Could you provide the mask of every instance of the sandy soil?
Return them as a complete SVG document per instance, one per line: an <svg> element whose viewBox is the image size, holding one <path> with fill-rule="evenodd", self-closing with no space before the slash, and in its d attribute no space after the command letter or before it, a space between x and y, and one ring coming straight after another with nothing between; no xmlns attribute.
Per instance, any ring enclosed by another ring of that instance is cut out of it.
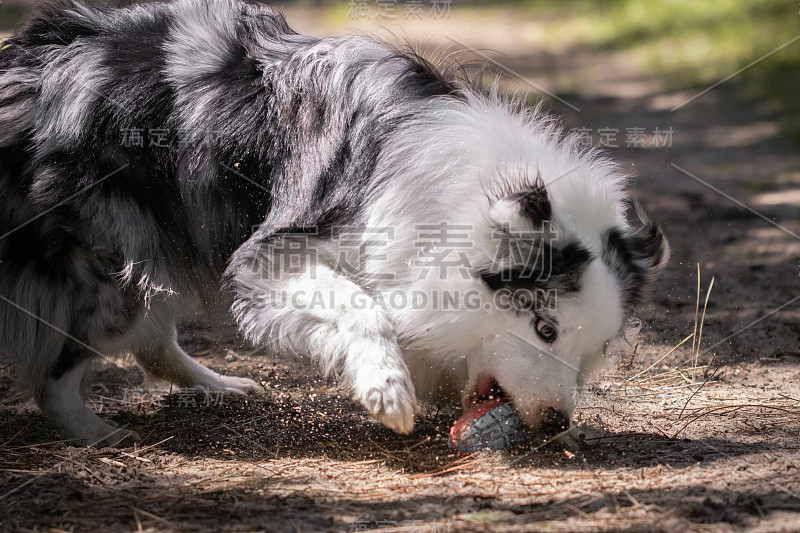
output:
<svg viewBox="0 0 800 533"><path fill-rule="evenodd" d="M334 385L298 362L276 359L195 327L184 331L184 342L199 359L217 370L256 377L264 384L265 394L246 398L189 396L178 391L148 388L131 359L103 363L87 397L108 417L143 434L142 442L122 448L88 449L62 442L16 385L8 361L0 364L0 531L366 531L800 531L800 320L799 240L785 231L800 233L800 160L795 149L776 135L779 112L772 104L739 93L734 80L671 112L704 88L666 93L659 79L637 68L631 54L557 49L543 41L542 22L511 15L454 14L448 19L405 23L401 18L391 30L435 52L460 41L482 49L522 77L508 76L507 89L539 95L524 79L555 93L579 112L550 98L553 111L563 115L568 128L585 128L600 142L604 127L609 151L639 178L636 187L642 203L663 222L674 249L673 261L653 292L653 304L639 310L644 326L638 345L624 354L619 365L581 393L572 446L538 441L512 452L457 458L444 443L456 411L427 407L413 435L400 438L371 420ZM703 349L697 362L691 362L691 341L662 358L694 329L698 262L702 273L703 297L714 276L703 332ZM338 30L306 11L290 17L300 29L322 34ZM655 129L673 131L669 147L653 142ZM646 146L625 146L642 129ZM373 28L372 21L346 21L359 28ZM751 212L724 195L751 206Z"/></svg>

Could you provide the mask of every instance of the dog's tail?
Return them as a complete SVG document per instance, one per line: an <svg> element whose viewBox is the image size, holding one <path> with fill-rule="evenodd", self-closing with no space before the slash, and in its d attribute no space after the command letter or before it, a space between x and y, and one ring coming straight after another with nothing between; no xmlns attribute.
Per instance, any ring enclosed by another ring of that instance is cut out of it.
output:
<svg viewBox="0 0 800 533"><path fill-rule="evenodd" d="M0 147L0 349L16 363L19 377L34 388L35 393L55 366L67 338L64 334L70 330L70 283L63 269L63 255L59 250L61 244L41 238L49 233L46 226L51 224L33 204L29 197L31 163L24 134L20 134L13 143ZM0 104L0 137L9 135L9 130L4 128L2 119L15 112Z"/></svg>
<svg viewBox="0 0 800 533"><path fill-rule="evenodd" d="M16 365L19 377L37 393L47 377L52 376L68 338L70 312L69 299L63 291L53 290L52 282L43 277L34 263L6 265L8 256L3 249L0 253L4 260L0 267L0 346Z"/></svg>
<svg viewBox="0 0 800 533"><path fill-rule="evenodd" d="M70 330L68 280L55 274L60 270L52 266L60 260L56 243L43 243L41 236L47 233L44 220L29 198L32 180L33 137L36 123L37 100L40 96L41 64L34 51L13 38L0 45L0 349L17 364L20 378L36 390L56 365L67 338L64 334Z"/></svg>

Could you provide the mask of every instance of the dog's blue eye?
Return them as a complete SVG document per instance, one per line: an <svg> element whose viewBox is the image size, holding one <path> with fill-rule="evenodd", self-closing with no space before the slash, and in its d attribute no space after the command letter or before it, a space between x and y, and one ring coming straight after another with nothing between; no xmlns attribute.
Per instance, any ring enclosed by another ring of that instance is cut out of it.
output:
<svg viewBox="0 0 800 533"><path fill-rule="evenodd" d="M555 328L550 324L541 318L536 319L535 327L538 335L545 341L549 343L554 342L557 336L557 332Z"/></svg>

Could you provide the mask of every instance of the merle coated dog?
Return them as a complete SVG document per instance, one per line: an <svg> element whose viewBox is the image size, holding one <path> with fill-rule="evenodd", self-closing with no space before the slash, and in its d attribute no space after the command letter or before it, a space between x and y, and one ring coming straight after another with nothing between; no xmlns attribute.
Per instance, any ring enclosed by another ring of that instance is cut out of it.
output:
<svg viewBox="0 0 800 533"><path fill-rule="evenodd" d="M221 376L191 359L176 342L176 322L183 309L226 293L241 331L253 342L288 355L306 354L326 372L334 372L373 416L397 432L411 432L418 400L467 402L489 395L506 395L528 425L536 428L551 409L571 414L574 388L604 361L604 345L621 335L647 284L665 263L669 248L660 229L642 215L626 191L627 178L601 154L580 149L578 139L560 134L554 120L435 68L419 56L371 37L344 36L321 39L295 33L273 9L239 0L187 0L116 7L86 5L78 0L42 6L0 50L0 346L13 360L44 414L69 437L95 443L121 436L86 406L79 387L87 367L96 356L131 353L149 375L183 386L244 393L257 385L250 378Z"/></svg>

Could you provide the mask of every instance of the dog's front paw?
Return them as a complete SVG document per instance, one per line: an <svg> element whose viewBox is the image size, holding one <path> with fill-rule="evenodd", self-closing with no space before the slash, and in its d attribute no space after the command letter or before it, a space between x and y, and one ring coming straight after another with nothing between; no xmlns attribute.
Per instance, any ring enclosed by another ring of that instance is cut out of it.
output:
<svg viewBox="0 0 800 533"><path fill-rule="evenodd" d="M413 386L409 377L406 373L397 373L397 375L383 377L381 381L376 380L365 384L361 387L357 386L354 392L355 398L378 420L391 429L399 433L406 434L411 432L414 426L414 419L417 409L417 402Z"/></svg>

